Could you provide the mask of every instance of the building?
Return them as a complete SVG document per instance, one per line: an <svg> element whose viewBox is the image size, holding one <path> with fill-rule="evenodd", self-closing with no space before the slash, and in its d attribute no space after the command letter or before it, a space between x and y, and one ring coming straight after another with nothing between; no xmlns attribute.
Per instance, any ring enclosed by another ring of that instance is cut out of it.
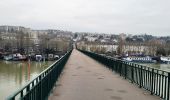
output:
<svg viewBox="0 0 170 100"><path fill-rule="evenodd" d="M0 32L7 33L15 33L21 31L25 33L27 33L31 31L31 29L30 28L26 28L21 26L11 26L3 25L5 26L0 26Z"/></svg>

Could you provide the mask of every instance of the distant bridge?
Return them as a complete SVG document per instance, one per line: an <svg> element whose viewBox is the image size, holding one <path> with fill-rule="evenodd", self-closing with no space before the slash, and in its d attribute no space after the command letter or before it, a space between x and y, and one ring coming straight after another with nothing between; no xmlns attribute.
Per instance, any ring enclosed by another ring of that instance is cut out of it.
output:
<svg viewBox="0 0 170 100"><path fill-rule="evenodd" d="M143 66L132 63L122 61L117 59L111 58L90 52L78 50L75 49L68 52L61 58L41 73L34 79L28 83L22 88L15 93L11 95L6 99L11 100L21 99L26 100L83 100L158 100L162 99L165 100L169 100L170 92L169 93L170 85L170 73L163 71Z"/></svg>

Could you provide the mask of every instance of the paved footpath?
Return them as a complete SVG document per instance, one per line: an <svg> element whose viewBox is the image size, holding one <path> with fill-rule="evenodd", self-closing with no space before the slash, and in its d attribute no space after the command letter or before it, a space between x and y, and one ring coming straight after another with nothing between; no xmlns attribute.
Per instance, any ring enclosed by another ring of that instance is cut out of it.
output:
<svg viewBox="0 0 170 100"><path fill-rule="evenodd" d="M144 90L139 88L135 85L126 80L117 74L109 70L101 64L97 62L89 57L74 49L67 63L66 64L65 68L59 80L56 84L57 87L53 89L53 90L48 99L51 100L160 100L160 98L156 96L150 95L150 93Z"/></svg>

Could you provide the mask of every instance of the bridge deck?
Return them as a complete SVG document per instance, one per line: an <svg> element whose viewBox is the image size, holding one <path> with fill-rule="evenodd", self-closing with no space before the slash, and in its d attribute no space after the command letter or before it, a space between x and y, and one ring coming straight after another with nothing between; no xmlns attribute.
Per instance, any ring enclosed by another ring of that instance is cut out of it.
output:
<svg viewBox="0 0 170 100"><path fill-rule="evenodd" d="M56 84L57 85L56 89L54 86L53 92L49 95L49 100L160 100L160 98L152 95L148 92L144 90L137 87L136 85L132 84L118 75L104 67L102 66L105 66L101 64L92 59L76 50L73 50L73 51L66 65L62 75L60 79Z"/></svg>

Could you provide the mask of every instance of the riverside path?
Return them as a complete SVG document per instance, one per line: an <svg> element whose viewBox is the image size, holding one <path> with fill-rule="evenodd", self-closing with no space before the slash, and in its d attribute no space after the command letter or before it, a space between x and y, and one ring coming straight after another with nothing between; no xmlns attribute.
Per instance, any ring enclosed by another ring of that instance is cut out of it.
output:
<svg viewBox="0 0 170 100"><path fill-rule="evenodd" d="M74 49L70 57L67 62L60 78L56 83L48 98L50 100L160 100L160 98L156 96L152 95L150 95L150 92L144 90L129 82L122 77L108 69L101 64L89 57L78 51Z"/></svg>

